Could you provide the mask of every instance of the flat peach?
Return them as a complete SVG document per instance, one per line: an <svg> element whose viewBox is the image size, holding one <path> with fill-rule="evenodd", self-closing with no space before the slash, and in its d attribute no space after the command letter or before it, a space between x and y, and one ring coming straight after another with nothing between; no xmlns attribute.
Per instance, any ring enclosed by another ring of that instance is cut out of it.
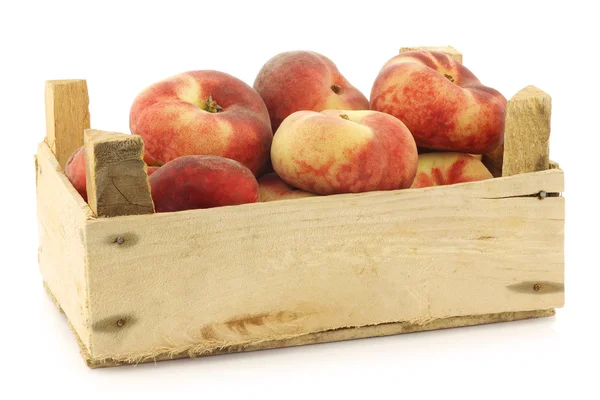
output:
<svg viewBox="0 0 600 400"><path fill-rule="evenodd" d="M469 154L457 153L445 153L440 152L432 153L420 154L416 176L411 188L419 188L433 186L448 185L458 183L478 181L493 178L493 176L481 161Z"/></svg>
<svg viewBox="0 0 600 400"><path fill-rule="evenodd" d="M216 156L201 156L197 155L180 157L164 165L151 175L149 179L156 212L167 212L251 203L259 201L258 183L250 170L237 161Z"/></svg>
<svg viewBox="0 0 600 400"><path fill-rule="evenodd" d="M191 155L213 155L233 159L245 165L256 175L264 168L268 157L272 136L268 112L261 98L255 90L240 80L223 72L213 71L192 71L177 75L152 85L137 96L130 111L130 128L132 133L143 137L147 157L154 160L160 165L182 156Z"/></svg>
<svg viewBox="0 0 600 400"><path fill-rule="evenodd" d="M370 103L372 109L390 114L402 120L412 133L419 147L437 150L480 154L491 151L503 142L506 100L499 92L480 83L473 73L464 66L443 53L428 51L413 51L400 54L387 62L380 71L372 88Z"/></svg>
<svg viewBox="0 0 600 400"><path fill-rule="evenodd" d="M410 186L415 176L417 165L417 149L411 133L401 121L389 115L373 111L327 110L320 113L311 111L300 111L291 115L283 121L275 135L271 151L271 158L274 170L289 185L314 193L326 195L328 194L398 189Z"/></svg>
<svg viewBox="0 0 600 400"><path fill-rule="evenodd" d="M328 109L353 110L369 110L369 103L366 97L357 89L349 83L330 59L318 53L310 51L291 51L278 54L269 60L262 68L258 74L254 83L254 87L266 104L271 120L272 130L276 131L283 120L294 112L303 110L322 111Z"/></svg>
<svg viewBox="0 0 600 400"><path fill-rule="evenodd" d="M258 182L261 202L266 202L280 200L293 199L316 196L315 194L299 189L289 185L284 181L275 173L269 173L258 178Z"/></svg>

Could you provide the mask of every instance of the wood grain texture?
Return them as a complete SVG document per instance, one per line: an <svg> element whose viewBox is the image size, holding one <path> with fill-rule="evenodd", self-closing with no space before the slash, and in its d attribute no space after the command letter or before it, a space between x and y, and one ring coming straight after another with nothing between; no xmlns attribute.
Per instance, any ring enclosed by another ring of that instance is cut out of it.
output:
<svg viewBox="0 0 600 400"><path fill-rule="evenodd" d="M551 98L548 94L533 86L528 86L516 94L508 101L506 115L502 176L509 176L522 173L547 170L549 166L549 143L551 116Z"/></svg>
<svg viewBox="0 0 600 400"><path fill-rule="evenodd" d="M418 51L423 50L440 52L445 54L462 64L463 60L463 55L458 50L451 46L422 46L418 47L402 47L399 52L402 53L412 51Z"/></svg>
<svg viewBox="0 0 600 400"><path fill-rule="evenodd" d="M78 148L83 145L83 132L90 127L89 100L86 80L54 80L46 82L45 91L46 121L46 141L58 160L59 165L63 168L71 154Z"/></svg>
<svg viewBox="0 0 600 400"><path fill-rule="evenodd" d="M233 346L257 346L264 342L288 340L317 332L398 322L419 326L450 317L536 310L562 307L564 299L563 286L564 197L536 198L538 192L557 193L563 192L563 172L557 169L477 182L421 189L329 196L170 213L91 220L86 223L88 281L90 297L93 359L149 360L161 354L202 354ZM533 290L538 281L551 290Z"/></svg>
<svg viewBox="0 0 600 400"><path fill-rule="evenodd" d="M93 217L91 210L67 179L48 145L44 142L38 146L37 164L37 212L39 232L39 241L38 258L40 271L46 284L50 289L85 346L90 346L89 311L87 277L84 263L85 245L84 233L86 220Z"/></svg>
<svg viewBox="0 0 600 400"><path fill-rule="evenodd" d="M101 217L110 217L128 215L150 214L154 212L154 207L151 196L147 173L147 167L143 159L143 142L141 137L133 135L87 129L84 136L84 145L86 157L86 179L88 202L95 215Z"/></svg>
<svg viewBox="0 0 600 400"><path fill-rule="evenodd" d="M149 362L154 362L186 358L194 358L202 356L206 356L289 347L359 339L371 337L378 337L409 333L480 325L554 316L555 309L539 310L499 313L437 319L422 325L403 322L381 324L369 326L341 328L328 331L311 333L291 339L273 340L245 346L227 346L210 352L196 354L188 352L173 354L168 351L153 358L132 361L128 359L94 359L80 343L80 351L88 367L93 368L102 368Z"/></svg>
<svg viewBox="0 0 600 400"><path fill-rule="evenodd" d="M87 366L91 368L99 368L112 367L132 364L216 355L297 346L384 336L425 331L435 330L514 321L526 319L549 317L555 315L555 309L537 310L453 317L434 320L423 325L419 325L402 322L381 324L370 326L341 328L333 330L312 333L291 339L267 341L247 346L229 346L209 352L195 354L188 352L174 354L168 350L152 358L134 360L107 358L100 359L92 357L87 347L84 345L70 322L68 322L80 348L80 352ZM62 312L61 306L45 282L44 284L46 291L60 312Z"/></svg>

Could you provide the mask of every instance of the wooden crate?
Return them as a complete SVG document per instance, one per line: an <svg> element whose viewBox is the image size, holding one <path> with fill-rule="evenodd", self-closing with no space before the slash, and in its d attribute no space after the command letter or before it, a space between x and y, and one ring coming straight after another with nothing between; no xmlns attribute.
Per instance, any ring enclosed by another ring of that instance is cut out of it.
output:
<svg viewBox="0 0 600 400"><path fill-rule="evenodd" d="M485 181L429 188L328 196L169 213L98 217L65 177L63 167L70 152L83 144L83 130L90 127L86 81L48 81L46 91L48 132L36 155L39 238L39 263L46 289L68 319L88 366L97 367L334 341L548 316L564 304L564 223L563 172L546 158L550 115L548 96L530 86L509 101L505 150L488 157L493 164L504 157L505 176ZM89 160L95 150L91 144L86 150Z"/></svg>

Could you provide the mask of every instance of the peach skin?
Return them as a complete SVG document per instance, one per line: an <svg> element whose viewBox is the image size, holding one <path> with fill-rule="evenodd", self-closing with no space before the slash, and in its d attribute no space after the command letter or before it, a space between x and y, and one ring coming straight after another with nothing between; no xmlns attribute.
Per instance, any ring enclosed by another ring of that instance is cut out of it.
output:
<svg viewBox="0 0 600 400"><path fill-rule="evenodd" d="M132 133L143 137L147 156L160 164L164 164L178 157L189 155L214 155L233 159L245 165L256 175L266 165L273 134L271 129L268 112L261 98L255 90L235 77L219 71L193 71L177 75L152 85L139 94L133 103L130 113L130 128Z"/></svg>
<svg viewBox="0 0 600 400"><path fill-rule="evenodd" d="M282 121L293 112L304 110L321 111L327 109L354 110L369 110L369 103L365 96L348 82L330 59L318 53L309 51L291 51L278 54L269 60L262 68L255 79L254 87L263 99L269 111L273 132L277 130Z"/></svg>
<svg viewBox="0 0 600 400"><path fill-rule="evenodd" d="M161 166L148 166L147 169L147 175L150 176L157 171L160 167Z"/></svg>
<svg viewBox="0 0 600 400"><path fill-rule="evenodd" d="M477 181L494 178L493 176L481 161L469 154L459 153L428 153L419 155L418 167L415 179L411 187L418 188L433 186L448 185L457 183Z"/></svg>
<svg viewBox="0 0 600 400"><path fill-rule="evenodd" d="M64 171L67 177L74 187L87 203L86 169L85 171L85 152L83 146L75 150L66 163Z"/></svg>
<svg viewBox="0 0 600 400"><path fill-rule="evenodd" d="M143 160L147 165L148 166L155 166L157 167L162 165L163 164L159 162L153 158L146 152L145 152Z"/></svg>
<svg viewBox="0 0 600 400"><path fill-rule="evenodd" d="M483 85L470 70L443 53L428 51L412 51L395 56L385 64L379 73L372 88L370 101L371 109L387 113L401 119L411 131L419 147L438 150L480 154L490 151L503 142L504 124L506 108L506 99L496 90Z"/></svg>
<svg viewBox="0 0 600 400"><path fill-rule="evenodd" d="M280 200L292 199L317 196L315 194L290 186L285 182L275 173L269 173L258 178L258 182L261 202L266 202Z"/></svg>
<svg viewBox="0 0 600 400"><path fill-rule="evenodd" d="M412 184L417 168L417 149L411 133L401 121L389 115L373 111L327 110L322 112L300 111L291 115L283 121L274 137L271 154L274 171L289 185L314 193L325 195L329 194L399 189L408 187Z"/></svg>
<svg viewBox="0 0 600 400"><path fill-rule="evenodd" d="M216 156L202 156L197 155L180 157L165 164L152 174L149 179L156 212L169 212L193 209L200 209L257 202L259 201L259 191L256 179L250 170L237 161Z"/></svg>

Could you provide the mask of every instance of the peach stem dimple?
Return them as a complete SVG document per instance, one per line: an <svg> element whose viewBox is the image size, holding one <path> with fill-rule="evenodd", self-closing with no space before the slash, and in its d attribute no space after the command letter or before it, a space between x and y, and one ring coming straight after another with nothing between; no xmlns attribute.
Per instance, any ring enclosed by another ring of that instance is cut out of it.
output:
<svg viewBox="0 0 600 400"><path fill-rule="evenodd" d="M336 84L332 84L330 87L333 92L337 94L340 94L342 90L342 87L340 85Z"/></svg>
<svg viewBox="0 0 600 400"><path fill-rule="evenodd" d="M205 111L212 113L215 113L223 111L223 109L219 104L218 106L217 102L212 99L212 94L208 99L206 103L206 107Z"/></svg>

